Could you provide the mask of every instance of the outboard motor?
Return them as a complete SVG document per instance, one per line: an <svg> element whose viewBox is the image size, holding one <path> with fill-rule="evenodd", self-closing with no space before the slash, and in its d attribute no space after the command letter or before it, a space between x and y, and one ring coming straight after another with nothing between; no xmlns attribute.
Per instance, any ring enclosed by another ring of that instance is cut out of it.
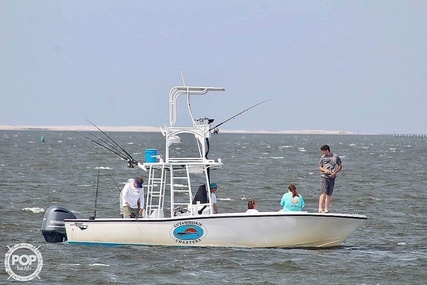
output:
<svg viewBox="0 0 427 285"><path fill-rule="evenodd" d="M42 226L41 230L46 242L52 243L56 243L66 241L67 239L64 221L66 219L76 219L76 216L68 210L62 207L56 206L50 206L46 211L44 215Z"/></svg>

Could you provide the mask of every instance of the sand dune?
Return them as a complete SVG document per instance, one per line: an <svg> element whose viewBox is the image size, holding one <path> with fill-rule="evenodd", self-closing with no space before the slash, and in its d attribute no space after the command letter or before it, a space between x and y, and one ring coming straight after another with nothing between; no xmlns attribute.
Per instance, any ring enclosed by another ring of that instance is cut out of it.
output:
<svg viewBox="0 0 427 285"><path fill-rule="evenodd" d="M0 125L0 130L36 130L59 131L98 131L94 126L30 126L4 125ZM105 131L124 132L161 132L159 127L135 126L117 126L113 127L109 126L98 126L101 130Z"/></svg>
<svg viewBox="0 0 427 285"><path fill-rule="evenodd" d="M30 126L8 125L0 125L0 130L29 130L62 131L97 131L96 127L90 126ZM219 133L250 133L273 134L353 134L352 132L344 131L337 131L315 130L286 130L280 131L258 130L233 130L221 129ZM99 126L100 130L111 132L160 132L160 127L142 126Z"/></svg>

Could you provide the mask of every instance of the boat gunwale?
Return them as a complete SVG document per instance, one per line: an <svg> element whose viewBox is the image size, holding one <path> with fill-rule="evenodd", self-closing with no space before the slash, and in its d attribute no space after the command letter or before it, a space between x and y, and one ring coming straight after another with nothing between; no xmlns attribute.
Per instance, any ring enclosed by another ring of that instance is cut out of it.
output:
<svg viewBox="0 0 427 285"><path fill-rule="evenodd" d="M323 218L327 217L334 218L353 219L358 220L367 220L367 216L358 214L346 214L316 213L287 213L266 212L257 214L236 213L218 214L212 215L190 216L179 216L168 218L142 218L138 219L118 218L103 218L89 219L85 218L69 219L65 219L63 223L69 222L73 223L74 222L112 222L112 221L121 223L126 222L141 222L145 223L172 222L170 221L177 222L191 220L218 219L241 218L253 218L257 217L261 218L282 217L308 217Z"/></svg>

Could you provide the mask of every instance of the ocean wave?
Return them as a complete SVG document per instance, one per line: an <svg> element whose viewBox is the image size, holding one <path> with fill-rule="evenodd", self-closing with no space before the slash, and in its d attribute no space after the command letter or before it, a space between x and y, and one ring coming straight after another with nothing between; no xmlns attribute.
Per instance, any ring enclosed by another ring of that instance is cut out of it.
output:
<svg viewBox="0 0 427 285"><path fill-rule="evenodd" d="M90 266L101 266L108 267L111 265L100 263L92 263L94 264L90 264Z"/></svg>
<svg viewBox="0 0 427 285"><path fill-rule="evenodd" d="M41 213L45 212L45 209L43 208L33 207L31 208L24 208L21 210L35 213Z"/></svg>
<svg viewBox="0 0 427 285"><path fill-rule="evenodd" d="M99 167L95 167L95 169L107 170L111 170L113 168L108 167L100 166Z"/></svg>

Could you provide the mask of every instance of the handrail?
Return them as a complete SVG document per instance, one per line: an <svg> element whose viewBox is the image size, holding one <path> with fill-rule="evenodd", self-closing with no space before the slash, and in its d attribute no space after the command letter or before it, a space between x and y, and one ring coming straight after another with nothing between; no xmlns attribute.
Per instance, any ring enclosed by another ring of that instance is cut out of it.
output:
<svg viewBox="0 0 427 285"><path fill-rule="evenodd" d="M221 87L207 87L185 86L175 86L170 90L169 95L169 108L170 126L174 126L176 122L176 102L178 97L184 93L188 96L193 95L205 95L207 92L212 91L225 91L225 88ZM189 108L190 117L193 118L192 114L190 109Z"/></svg>

